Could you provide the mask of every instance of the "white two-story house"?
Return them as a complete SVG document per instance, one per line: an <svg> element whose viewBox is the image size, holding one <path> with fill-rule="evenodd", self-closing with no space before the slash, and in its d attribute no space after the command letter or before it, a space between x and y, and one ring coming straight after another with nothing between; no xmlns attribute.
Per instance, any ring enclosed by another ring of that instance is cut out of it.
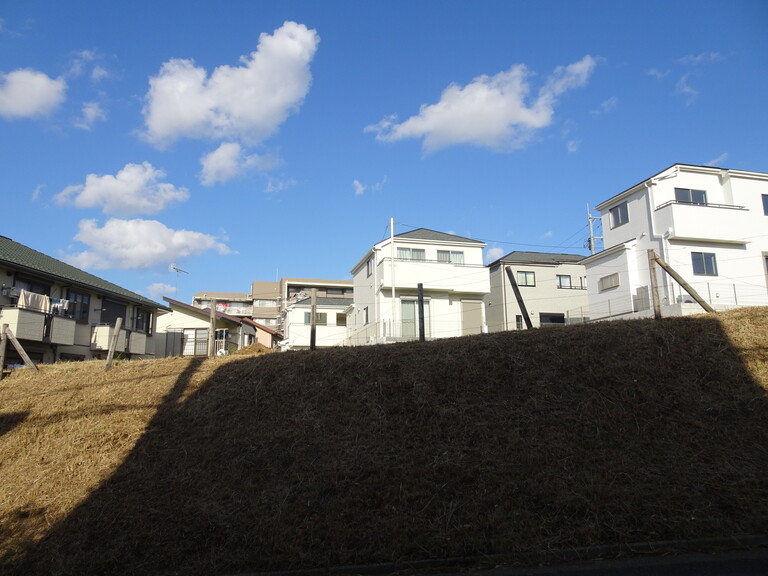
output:
<svg viewBox="0 0 768 576"><path fill-rule="evenodd" d="M348 311L347 326L347 344L355 345L419 339L418 285L422 285L425 337L431 339L473 334L487 331L483 299L490 291L488 271L483 262L483 242L450 234L421 228L391 236L374 245L352 269L355 301Z"/></svg>
<svg viewBox="0 0 768 576"><path fill-rule="evenodd" d="M584 259L588 283L589 316L594 320L620 317L624 318L652 315L651 279L648 252L651 248L667 263L715 309L768 304L768 174L721 168L675 164L598 205L601 216L605 250ZM662 315L674 315L701 312L701 308L677 282L656 266Z"/></svg>

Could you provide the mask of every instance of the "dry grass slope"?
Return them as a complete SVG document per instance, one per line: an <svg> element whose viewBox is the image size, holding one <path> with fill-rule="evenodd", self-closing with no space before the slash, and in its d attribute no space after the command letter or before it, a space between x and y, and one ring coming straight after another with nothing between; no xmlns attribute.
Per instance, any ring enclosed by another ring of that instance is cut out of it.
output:
<svg viewBox="0 0 768 576"><path fill-rule="evenodd" d="M0 383L0 572L11 574L218 574L497 554L524 561L546 560L551 553L585 546L627 545L633 542L731 537L768 533L768 308L753 308L710 316L626 322L478 336L434 342L263 355L242 354L223 358L120 362L108 373L99 362L44 366L39 374L18 372Z"/></svg>

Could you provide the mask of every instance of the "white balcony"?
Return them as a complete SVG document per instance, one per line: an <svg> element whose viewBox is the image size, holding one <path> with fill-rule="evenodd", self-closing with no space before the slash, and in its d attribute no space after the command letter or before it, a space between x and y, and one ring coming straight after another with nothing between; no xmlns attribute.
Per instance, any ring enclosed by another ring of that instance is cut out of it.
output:
<svg viewBox="0 0 768 576"><path fill-rule="evenodd" d="M682 240L705 241L738 244L746 244L749 226L749 211L740 206L708 204L680 203L672 201L661 205L655 211L655 220L656 230L662 234L668 234L669 240Z"/></svg>
<svg viewBox="0 0 768 576"><path fill-rule="evenodd" d="M5 307L0 310L0 325L7 324L17 339L65 345L73 345L75 341L75 321L65 317L56 316L35 310L13 307Z"/></svg>
<svg viewBox="0 0 768 576"><path fill-rule="evenodd" d="M91 350L101 350L105 351L109 350L112 339L115 333L115 327L107 325L98 325L92 327L91 338ZM127 331L122 329L119 333L115 352L126 352Z"/></svg>

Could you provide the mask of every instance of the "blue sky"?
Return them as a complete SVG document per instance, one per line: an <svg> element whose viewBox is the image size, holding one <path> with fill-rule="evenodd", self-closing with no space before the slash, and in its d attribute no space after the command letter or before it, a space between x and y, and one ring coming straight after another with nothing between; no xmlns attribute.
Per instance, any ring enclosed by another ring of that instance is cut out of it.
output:
<svg viewBox="0 0 768 576"><path fill-rule="evenodd" d="M249 292L251 281L293 276L344 280L365 251L388 234L391 217L397 234L421 226L485 241L487 262L516 249L586 254L587 204L595 205L676 162L768 172L768 3L763 1L423 1L142 1L122 2L0 1L0 165L2 169L2 234L158 301L165 295L189 302L197 291ZM189 273L170 272L172 263Z"/></svg>

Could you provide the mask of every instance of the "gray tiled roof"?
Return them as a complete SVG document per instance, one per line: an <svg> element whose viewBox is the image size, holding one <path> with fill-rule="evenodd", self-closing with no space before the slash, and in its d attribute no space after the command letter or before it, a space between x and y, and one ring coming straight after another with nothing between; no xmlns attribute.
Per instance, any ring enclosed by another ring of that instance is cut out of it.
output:
<svg viewBox="0 0 768 576"><path fill-rule="evenodd" d="M165 306L61 261L0 235L0 265L6 265L11 268L17 269L59 282L68 283L100 292L104 294L113 296L154 308L166 308Z"/></svg>
<svg viewBox="0 0 768 576"><path fill-rule="evenodd" d="M586 257L584 256L575 254L553 253L534 252L522 251L513 251L496 261L523 263L553 264L570 263L578 263Z"/></svg>
<svg viewBox="0 0 768 576"><path fill-rule="evenodd" d="M443 241L466 242L484 245L484 242L468 238L440 232L423 228L419 228L410 231L395 235L396 238L415 239L434 241L440 242Z"/></svg>

